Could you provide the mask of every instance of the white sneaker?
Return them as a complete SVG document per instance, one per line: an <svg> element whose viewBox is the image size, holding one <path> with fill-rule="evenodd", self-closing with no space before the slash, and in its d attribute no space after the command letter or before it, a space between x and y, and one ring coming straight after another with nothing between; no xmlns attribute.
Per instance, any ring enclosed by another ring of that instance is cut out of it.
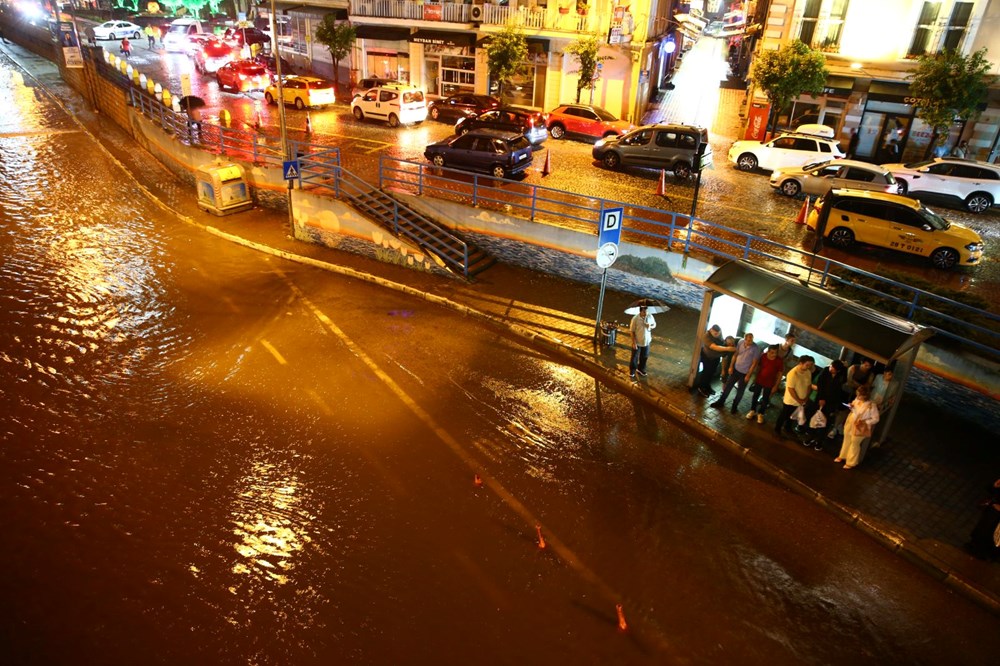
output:
<svg viewBox="0 0 1000 666"><path fill-rule="evenodd" d="M757 422L760 424L764 423L764 416L762 413L757 415Z"/></svg>
<svg viewBox="0 0 1000 666"><path fill-rule="evenodd" d="M749 419L753 419L756 414L756 413L753 409L746 414L746 419L751 420Z"/></svg>

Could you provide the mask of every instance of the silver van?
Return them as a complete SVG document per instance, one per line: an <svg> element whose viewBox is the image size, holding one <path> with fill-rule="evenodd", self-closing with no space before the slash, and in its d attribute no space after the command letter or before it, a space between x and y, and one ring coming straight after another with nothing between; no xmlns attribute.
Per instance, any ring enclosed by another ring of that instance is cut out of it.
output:
<svg viewBox="0 0 1000 666"><path fill-rule="evenodd" d="M700 161L702 169L712 164L712 153L706 129L690 125L659 124L640 127L618 137L610 137L597 141L592 151L593 158L602 162L607 168L615 169L621 166L638 166L671 170L679 178L687 178Z"/></svg>

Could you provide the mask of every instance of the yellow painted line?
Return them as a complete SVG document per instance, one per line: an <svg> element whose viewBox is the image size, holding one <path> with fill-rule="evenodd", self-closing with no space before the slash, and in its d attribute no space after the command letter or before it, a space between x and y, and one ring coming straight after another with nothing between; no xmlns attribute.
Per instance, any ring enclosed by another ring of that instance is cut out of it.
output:
<svg viewBox="0 0 1000 666"><path fill-rule="evenodd" d="M424 409L412 398L369 356L298 288L287 277L283 276L292 290L319 321L343 343L391 392L467 466L473 475L482 471L482 465ZM535 525L541 525L547 545L582 578L600 590L610 604L620 600L619 596L579 559L577 555L560 539L547 529L537 517L509 491L495 479L484 479L484 485L494 492L504 503L528 524L527 533L533 533Z"/></svg>
<svg viewBox="0 0 1000 666"><path fill-rule="evenodd" d="M285 358L278 352L276 348L272 345L265 339L261 339L260 342L262 346L263 346L272 354L279 364L284 365L288 364Z"/></svg>

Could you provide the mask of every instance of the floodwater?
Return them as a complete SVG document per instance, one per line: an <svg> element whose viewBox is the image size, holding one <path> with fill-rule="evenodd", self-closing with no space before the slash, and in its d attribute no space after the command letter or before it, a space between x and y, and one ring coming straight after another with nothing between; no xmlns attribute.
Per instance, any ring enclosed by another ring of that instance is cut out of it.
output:
<svg viewBox="0 0 1000 666"><path fill-rule="evenodd" d="M265 257L182 224L150 200L99 143L5 59L0 69L0 205L0 558L4 663L25 664L331 664L992 663L1000 643L997 621L814 506L588 377L465 319L407 297Z"/></svg>

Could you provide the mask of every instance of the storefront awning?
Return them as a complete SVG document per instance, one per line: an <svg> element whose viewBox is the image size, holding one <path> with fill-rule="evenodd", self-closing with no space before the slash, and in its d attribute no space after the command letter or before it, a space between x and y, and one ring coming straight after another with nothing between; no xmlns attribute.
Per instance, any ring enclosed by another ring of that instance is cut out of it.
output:
<svg viewBox="0 0 1000 666"><path fill-rule="evenodd" d="M387 41L404 41L408 39L411 31L407 28L379 26L375 25L361 25L356 27L355 34L357 38L382 40Z"/></svg>
<svg viewBox="0 0 1000 666"><path fill-rule="evenodd" d="M886 364L912 350L933 334L933 330L843 299L827 291L807 285L743 261L732 261L717 269L704 283L706 288L728 295L790 323L800 330L808 331L853 351Z"/></svg>
<svg viewBox="0 0 1000 666"><path fill-rule="evenodd" d="M872 81L869 88L868 95L868 99L872 101L880 101L905 104L910 104L914 101L910 94L909 85L906 83L879 81Z"/></svg>
<svg viewBox="0 0 1000 666"><path fill-rule="evenodd" d="M697 40L701 35L701 33L690 26L686 24L681 24L683 25L678 26L677 31L684 35L687 38L691 40Z"/></svg>
<svg viewBox="0 0 1000 666"><path fill-rule="evenodd" d="M476 33L469 31L442 31L418 30L408 37L408 42L432 45L458 47L471 47L475 45Z"/></svg>
<svg viewBox="0 0 1000 666"><path fill-rule="evenodd" d="M854 86L854 78L845 76L828 75L823 90L824 94L831 97L844 98L850 97Z"/></svg>
<svg viewBox="0 0 1000 666"><path fill-rule="evenodd" d="M746 31L746 23L742 20L737 23L726 24L719 34L723 38L743 35Z"/></svg>
<svg viewBox="0 0 1000 666"><path fill-rule="evenodd" d="M704 30L708 23L706 20L688 14L680 13L674 14L674 19L681 24L687 24L693 27L695 31L700 32Z"/></svg>
<svg viewBox="0 0 1000 666"><path fill-rule="evenodd" d="M290 3L276 3L275 8L277 13L287 15L294 14L311 16L320 18L328 14L333 14L337 20L348 20L348 10L344 8L320 7L321 6ZM262 6L262 9L267 9L267 6Z"/></svg>

